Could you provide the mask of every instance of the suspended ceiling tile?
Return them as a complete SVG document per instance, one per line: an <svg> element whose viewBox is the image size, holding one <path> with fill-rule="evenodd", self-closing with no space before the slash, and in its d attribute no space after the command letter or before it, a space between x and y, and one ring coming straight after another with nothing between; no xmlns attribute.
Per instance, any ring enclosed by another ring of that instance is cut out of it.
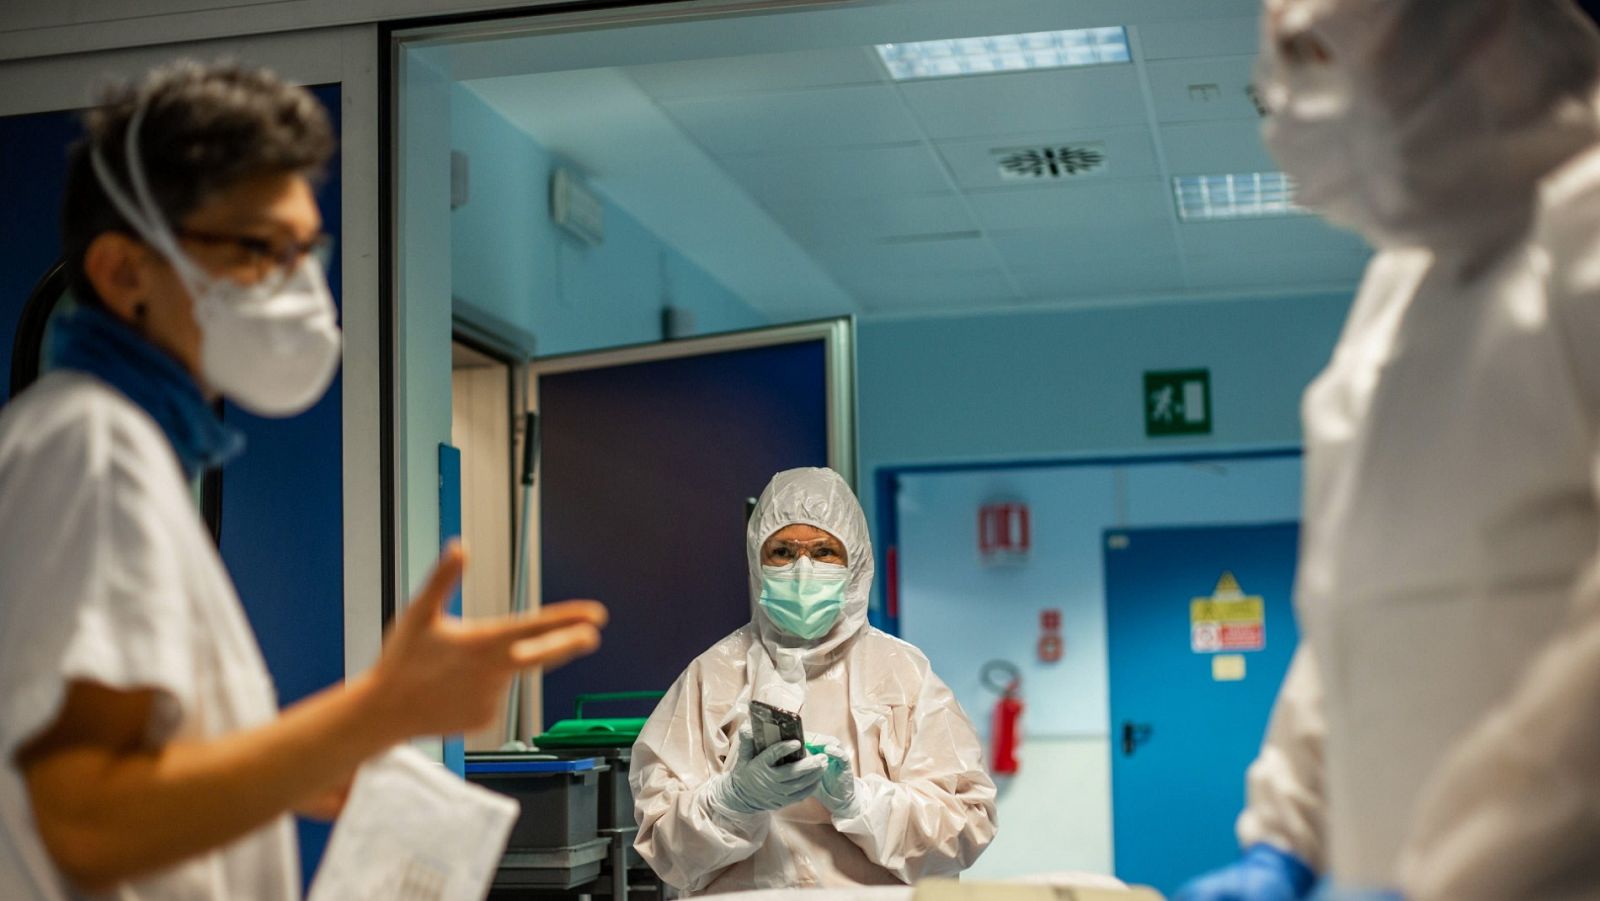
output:
<svg viewBox="0 0 1600 901"><path fill-rule="evenodd" d="M1104 226L1099 224L1075 224L1070 226L1009 232L990 232L989 237L1005 264L1014 271L1078 271L1085 267L1132 263L1148 256L1177 256L1177 250L1169 229L1143 225Z"/></svg>
<svg viewBox="0 0 1600 901"><path fill-rule="evenodd" d="M773 152L778 150L860 146L921 141L922 133L890 86L876 85L666 101L662 105L683 129L714 155Z"/></svg>
<svg viewBox="0 0 1600 901"><path fill-rule="evenodd" d="M852 200L840 200L830 197L812 197L803 202L775 206L772 211L795 239L809 246L824 246L876 241L890 237L923 234L946 234L975 230L977 226L961 196L951 192L935 194L916 194Z"/></svg>
<svg viewBox="0 0 1600 901"><path fill-rule="evenodd" d="M1146 66L1150 81L1155 115L1161 123L1234 119L1259 120L1259 113L1250 96L1254 63L1254 56L1232 56L1201 59L1152 62Z"/></svg>
<svg viewBox="0 0 1600 901"><path fill-rule="evenodd" d="M1111 126L1145 124L1147 118L1135 68L1129 63L1084 68L935 79L899 83L907 102L934 140L944 139L1069 132Z"/></svg>
<svg viewBox="0 0 1600 901"><path fill-rule="evenodd" d="M1153 0L1140 4L1123 0L1123 7L1143 7L1145 13L1137 19L1139 23L1162 21L1196 23L1214 19L1250 19L1260 14L1262 0Z"/></svg>
<svg viewBox="0 0 1600 901"><path fill-rule="evenodd" d="M1166 154L1170 171L1175 175L1232 174L1277 171L1278 167L1269 155L1261 138L1259 119L1235 119L1223 121L1197 122L1161 125L1159 132Z"/></svg>
<svg viewBox="0 0 1600 901"><path fill-rule="evenodd" d="M1257 15L1181 21L1159 21L1137 26L1144 59L1151 60L1184 59L1257 54L1259 45L1259 20Z"/></svg>
<svg viewBox="0 0 1600 901"><path fill-rule="evenodd" d="M950 190L949 181L927 145L914 144L892 147L836 149L799 153L749 155L722 158L722 167L756 199L775 212L791 206L869 197L935 193Z"/></svg>
<svg viewBox="0 0 1600 901"><path fill-rule="evenodd" d="M867 312L904 312L952 310L962 310L1015 302L1018 298L1005 274L997 268L967 272L943 273L916 273L897 276L880 276L863 278L850 283L847 288Z"/></svg>
<svg viewBox="0 0 1600 901"><path fill-rule="evenodd" d="M1369 252L1366 245L1357 234L1330 226L1317 216L1303 214L1285 217L1223 221L1183 222L1178 231L1186 252L1197 255L1234 256L1253 259L1266 256L1307 252L1329 252L1360 256Z"/></svg>
<svg viewBox="0 0 1600 901"><path fill-rule="evenodd" d="M626 70L651 96L659 100L667 100L759 92L782 91L883 82L887 75L875 52L868 47L845 47L832 49L720 58L631 67Z"/></svg>
<svg viewBox="0 0 1600 901"><path fill-rule="evenodd" d="M963 188L1027 188L1060 184L1088 183L1110 178L1123 179L1151 176L1160 172L1147 127L1122 127L1006 137L937 142L936 147ZM1085 148L1102 156L1104 161L1090 174L1066 177L1059 180L1019 181L1003 179L1000 167L1001 151L1063 147Z"/></svg>
<svg viewBox="0 0 1600 901"><path fill-rule="evenodd" d="M1317 288L1343 288L1353 292L1363 275L1369 255L1332 252L1273 253L1235 253L1221 255L1191 254L1188 259L1191 288L1209 291L1279 289L1287 291Z"/></svg>
<svg viewBox="0 0 1600 901"><path fill-rule="evenodd" d="M1170 229L1172 213L1165 181L1155 178L1142 180L1087 181L1027 189L975 192L968 195L980 227L992 232L1075 227L1102 229L1145 229L1164 234Z"/></svg>
<svg viewBox="0 0 1600 901"><path fill-rule="evenodd" d="M927 240L879 242L869 245L841 245L813 250L813 255L826 270L845 286L860 280L907 277L922 274L984 271L998 267L999 262L992 247L985 241L974 235Z"/></svg>
<svg viewBox="0 0 1600 901"><path fill-rule="evenodd" d="M1071 266L1039 270L1012 270L1013 276L1031 300L1044 301L1063 299L1092 299L1180 293L1184 288L1182 267L1176 254L1169 252L1153 252L1133 257L1088 259Z"/></svg>

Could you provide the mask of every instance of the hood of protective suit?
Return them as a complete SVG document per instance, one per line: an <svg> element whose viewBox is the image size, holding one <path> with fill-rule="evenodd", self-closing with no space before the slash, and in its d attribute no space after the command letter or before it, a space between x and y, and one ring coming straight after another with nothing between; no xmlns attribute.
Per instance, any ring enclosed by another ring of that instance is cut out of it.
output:
<svg viewBox="0 0 1600 901"><path fill-rule="evenodd" d="M852 642L866 629L869 599L875 572L872 547L863 509L850 487L839 474L824 468L805 468L785 471L775 475L761 495L747 527L747 552L752 621L760 641L785 681L802 683L807 674L817 674L842 658ZM760 604L762 579L761 547L776 532L792 524L806 524L829 532L843 543L848 559L849 574L842 612L829 632L813 640L803 640L785 632L772 622Z"/></svg>
<svg viewBox="0 0 1600 901"><path fill-rule="evenodd" d="M1567 0L1266 0L1258 87L1267 116L1263 137L1283 170L1295 180L1298 201L1383 246L1467 247L1477 252L1523 235L1531 219L1536 182L1600 138L1595 86L1600 73L1600 40L1592 23Z"/></svg>

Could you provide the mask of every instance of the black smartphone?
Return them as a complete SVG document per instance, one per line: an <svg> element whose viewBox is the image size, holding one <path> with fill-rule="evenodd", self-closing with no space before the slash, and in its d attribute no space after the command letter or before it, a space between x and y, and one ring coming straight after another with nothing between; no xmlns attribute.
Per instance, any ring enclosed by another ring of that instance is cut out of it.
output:
<svg viewBox="0 0 1600 901"><path fill-rule="evenodd" d="M752 700L750 706L754 750L757 755L773 745L786 741L798 741L802 746L792 754L775 761L774 765L788 764L804 759L806 752L804 746L804 732L800 715L760 701Z"/></svg>

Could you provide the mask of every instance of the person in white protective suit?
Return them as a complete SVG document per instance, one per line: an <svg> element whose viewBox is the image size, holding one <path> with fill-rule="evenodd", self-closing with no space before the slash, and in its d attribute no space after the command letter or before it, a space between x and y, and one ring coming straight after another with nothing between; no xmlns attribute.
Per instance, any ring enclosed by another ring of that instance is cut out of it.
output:
<svg viewBox="0 0 1600 901"><path fill-rule="evenodd" d="M1322 874L1340 886L1385 889L1398 884L1397 860L1423 788L1450 750L1486 717L1556 633L1575 598L1592 603L1598 586L1581 578L1594 566L1600 522L1595 476L1600 400L1600 120L1595 99L1600 47L1593 25L1567 0L1266 0L1261 84L1268 146L1298 187L1298 201L1365 235L1378 248L1328 367L1306 392L1303 408L1306 455L1305 510L1296 599L1304 640L1280 693L1263 748L1247 774L1248 804L1237 825L1244 858L1185 887L1179 901L1269 901L1305 897Z"/></svg>
<svg viewBox="0 0 1600 901"><path fill-rule="evenodd" d="M973 864L996 832L995 788L984 769L978 735L955 699L919 650L868 625L866 619L875 566L864 513L847 483L830 469L798 469L776 474L760 498L746 531L753 619L694 660L657 707L635 744L631 778L640 828L635 847L663 880L693 894L769 888L903 884L925 877L955 875ZM755 699L801 714L810 743L826 745L826 753L775 767L773 762L799 749L797 742L780 743L755 755L749 727L749 704Z"/></svg>

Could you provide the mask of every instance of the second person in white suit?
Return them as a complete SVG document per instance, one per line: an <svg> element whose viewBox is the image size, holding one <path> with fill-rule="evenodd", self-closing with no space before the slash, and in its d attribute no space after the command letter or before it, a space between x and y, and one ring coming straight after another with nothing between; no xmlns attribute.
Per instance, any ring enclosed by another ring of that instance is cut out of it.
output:
<svg viewBox="0 0 1600 901"><path fill-rule="evenodd" d="M1377 249L1329 365L1305 394L1303 410L1306 450L1305 512L1296 601L1305 641L1279 696L1267 739L1248 776L1249 804L1238 824L1246 858L1189 886L1178 901L1285 901L1306 896L1320 874L1341 886L1386 889L1400 885L1398 862L1425 787L1451 750L1481 724L1561 627L1569 607L1600 600L1600 586L1583 578L1600 560L1600 502L1594 477L1600 453L1600 270L1595 263L1600 242L1600 35L1570 0L1265 0L1261 90L1268 112L1265 139L1306 205L1365 236Z"/></svg>
<svg viewBox="0 0 1600 901"><path fill-rule="evenodd" d="M634 747L632 781L640 829L635 846L665 881L693 894L769 888L904 884L928 876L953 876L971 865L996 834L995 787L985 772L977 734L952 694L917 649L868 625L866 611L875 568L865 518L849 486L829 469L801 469L779 473L762 494L746 532L753 620L692 661L657 708ZM753 699L798 713L826 753L775 767L772 762L799 748L794 742L753 753L748 708Z"/></svg>

